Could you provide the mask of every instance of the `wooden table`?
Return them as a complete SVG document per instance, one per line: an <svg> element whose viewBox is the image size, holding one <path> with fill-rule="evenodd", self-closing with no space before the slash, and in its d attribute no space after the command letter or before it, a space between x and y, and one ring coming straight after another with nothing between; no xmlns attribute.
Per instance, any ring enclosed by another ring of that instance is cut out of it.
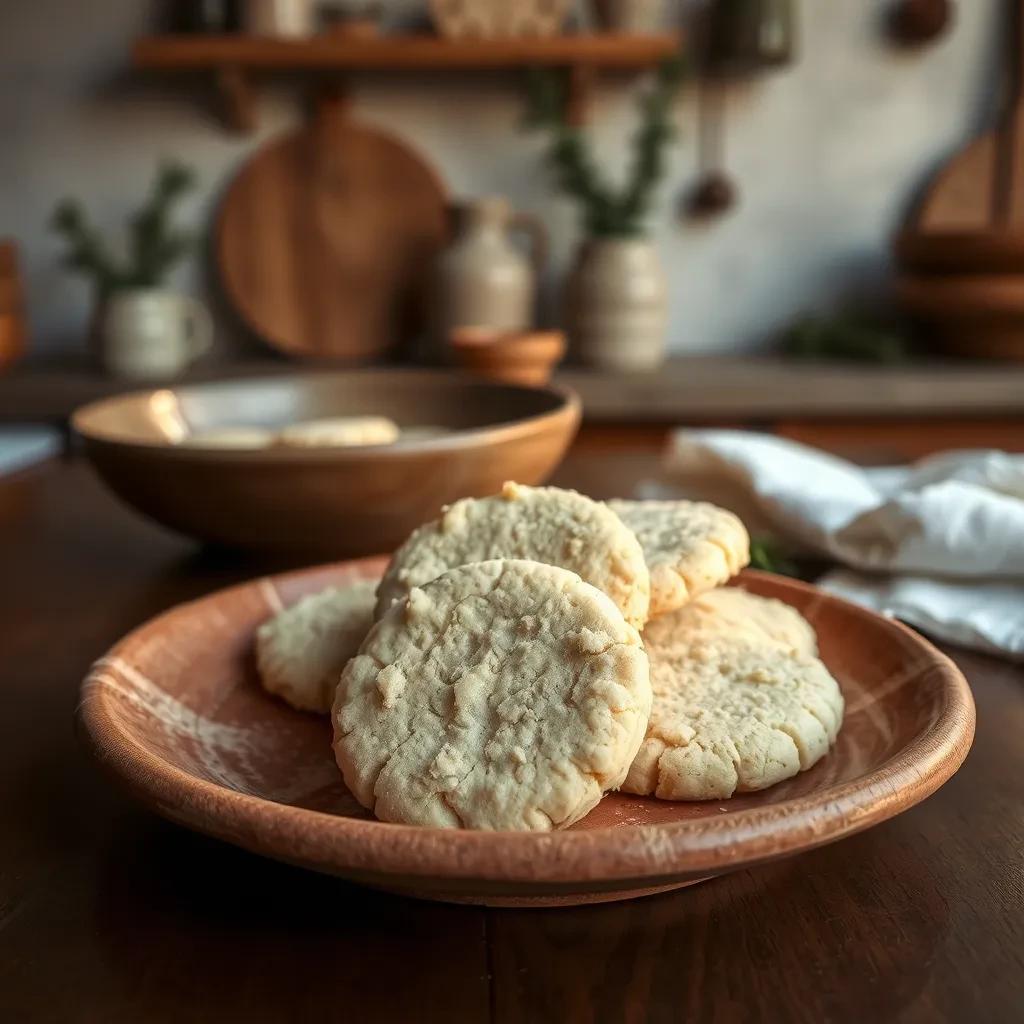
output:
<svg viewBox="0 0 1024 1024"><path fill-rule="evenodd" d="M0 482L0 677L4 686L0 731L0 1021L117 1022L446 1021L921 1021L1019 1021L1024 1007L1024 684L1020 670L995 659L952 651L974 686L978 712L976 745L960 773L928 802L878 828L798 858L642 901L566 910L489 910L409 902L273 863L172 826L136 806L101 778L74 739L71 721L78 684L91 661L125 631L168 606L269 568L239 556L203 552L133 516L108 497L84 466L52 463ZM605 455L570 458L559 478L602 494L651 468L642 457Z"/></svg>

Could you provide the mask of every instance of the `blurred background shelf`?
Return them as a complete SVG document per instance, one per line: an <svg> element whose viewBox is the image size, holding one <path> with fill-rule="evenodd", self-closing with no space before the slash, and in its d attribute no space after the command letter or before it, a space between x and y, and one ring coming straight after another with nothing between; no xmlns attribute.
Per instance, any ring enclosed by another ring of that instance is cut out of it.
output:
<svg viewBox="0 0 1024 1024"><path fill-rule="evenodd" d="M645 35L590 33L536 38L454 39L425 35L356 36L328 33L306 39L280 39L235 34L213 35L164 35L145 37L135 43L132 62L137 69L166 72L208 72L214 75L228 126L239 132L253 131L257 123L253 75L270 72L344 72L364 70L435 71L523 69L530 67L561 67L570 69L571 107L582 121L593 74L599 70L636 71L651 67L679 52L683 38L677 31Z"/></svg>
<svg viewBox="0 0 1024 1024"><path fill-rule="evenodd" d="M252 70L447 69L475 69L586 65L594 68L643 69L677 52L682 37L674 32L645 35L602 33L553 36L549 38L453 39L424 35L357 37L329 34L298 40L265 38L241 35L172 35L145 37L135 43L132 60L137 68L185 71L217 68L226 65Z"/></svg>

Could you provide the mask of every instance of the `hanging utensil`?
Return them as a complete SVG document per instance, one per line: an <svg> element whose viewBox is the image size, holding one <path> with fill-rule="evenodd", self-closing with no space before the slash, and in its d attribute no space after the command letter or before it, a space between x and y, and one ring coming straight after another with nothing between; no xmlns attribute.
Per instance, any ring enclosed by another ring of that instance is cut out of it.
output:
<svg viewBox="0 0 1024 1024"><path fill-rule="evenodd" d="M724 168L724 117L726 98L726 83L720 78L708 78L701 84L698 95L698 145L699 179L686 198L686 211L690 217L707 217L719 215L733 206L737 199L737 186Z"/></svg>
<svg viewBox="0 0 1024 1024"><path fill-rule="evenodd" d="M707 12L702 28L702 60L703 79L698 98L698 134L700 177L685 199L685 213L691 217L707 217L719 215L736 204L739 189L724 167L724 131L726 91L731 79L788 64L794 56L796 31L794 0L714 0Z"/></svg>

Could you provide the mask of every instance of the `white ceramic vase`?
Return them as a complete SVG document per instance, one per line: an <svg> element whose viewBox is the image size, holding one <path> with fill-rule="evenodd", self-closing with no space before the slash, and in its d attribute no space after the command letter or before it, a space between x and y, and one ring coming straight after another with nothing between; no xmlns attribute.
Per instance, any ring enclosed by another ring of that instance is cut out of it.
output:
<svg viewBox="0 0 1024 1024"><path fill-rule="evenodd" d="M137 380L160 380L177 376L192 362L207 351L212 343L212 324L208 311L198 300L159 289L129 289L115 292L106 300L101 317L101 354L104 368L114 376Z"/></svg>
<svg viewBox="0 0 1024 1024"><path fill-rule="evenodd" d="M662 364L665 357L667 321L667 283L656 249L648 240L628 238L590 239L581 248L569 283L569 320L574 355L583 363L598 368L627 372L653 369Z"/></svg>
<svg viewBox="0 0 1024 1024"><path fill-rule="evenodd" d="M491 197L478 200L465 207L460 230L450 246L440 255L436 270L436 323L439 343L445 344L453 330L467 327L509 332L527 330L533 323L537 281L545 261L546 239L542 225L528 214L514 212L504 198ZM512 234L517 231L525 233L531 242L529 255L513 242Z"/></svg>

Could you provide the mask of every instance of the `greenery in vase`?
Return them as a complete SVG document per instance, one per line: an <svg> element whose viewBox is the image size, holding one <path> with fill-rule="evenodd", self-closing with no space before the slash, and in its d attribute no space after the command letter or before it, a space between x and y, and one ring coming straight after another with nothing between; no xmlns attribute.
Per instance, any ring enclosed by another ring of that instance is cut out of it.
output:
<svg viewBox="0 0 1024 1024"><path fill-rule="evenodd" d="M653 84L639 99L640 122L633 137L631 166L625 183L617 189L606 181L597 165L585 135L568 117L569 83L567 75L548 69L534 69L529 73L527 127L546 130L551 136L545 159L562 190L580 205L584 231L591 237L635 237L643 234L645 217L649 211L655 188L664 174L666 147L675 134L671 121L671 102L684 73L684 61L678 56L662 62L656 70Z"/></svg>
<svg viewBox="0 0 1024 1024"><path fill-rule="evenodd" d="M176 203L195 186L193 170L177 162L167 161L159 167L148 197L142 207L128 220L128 251L122 259L115 256L100 233L89 220L79 201L69 198L60 201L52 215L51 228L66 241L66 251L61 264L67 268L92 278L101 300L115 290L158 287L173 267L190 251L194 244L192 235L176 229L171 225L171 213Z"/></svg>
<svg viewBox="0 0 1024 1024"><path fill-rule="evenodd" d="M914 354L906 326L890 315L852 310L828 315L808 315L800 318L783 333L781 340L781 351L790 358L808 360L833 360L854 362L896 364L910 361Z"/></svg>

